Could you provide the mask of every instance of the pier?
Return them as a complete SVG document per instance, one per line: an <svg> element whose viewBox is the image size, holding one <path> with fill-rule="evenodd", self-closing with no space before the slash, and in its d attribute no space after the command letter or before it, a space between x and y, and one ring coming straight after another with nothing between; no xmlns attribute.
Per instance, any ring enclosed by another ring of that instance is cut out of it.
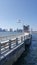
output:
<svg viewBox="0 0 37 65"><path fill-rule="evenodd" d="M21 58L20 57L25 50L25 45L30 45L31 39L31 35L32 34L23 32L18 35L13 35L2 37L0 37L0 65L11 65L17 61L19 59L17 58Z"/></svg>

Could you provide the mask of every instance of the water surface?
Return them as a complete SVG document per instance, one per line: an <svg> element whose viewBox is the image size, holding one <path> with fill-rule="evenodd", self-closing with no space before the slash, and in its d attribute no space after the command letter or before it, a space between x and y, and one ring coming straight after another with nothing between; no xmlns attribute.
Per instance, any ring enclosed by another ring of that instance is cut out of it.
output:
<svg viewBox="0 0 37 65"><path fill-rule="evenodd" d="M37 34L33 34L32 37L32 42L30 47L28 48L27 49L20 58L21 59L17 59L19 60L13 65L37 65Z"/></svg>

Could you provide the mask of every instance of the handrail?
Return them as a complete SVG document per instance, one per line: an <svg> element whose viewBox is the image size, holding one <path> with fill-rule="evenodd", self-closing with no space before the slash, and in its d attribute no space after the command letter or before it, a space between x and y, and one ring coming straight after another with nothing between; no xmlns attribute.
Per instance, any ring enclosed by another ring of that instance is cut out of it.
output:
<svg viewBox="0 0 37 65"><path fill-rule="evenodd" d="M0 42L0 56L3 55L11 50L22 43L23 41L29 37L29 35L26 35L26 36L23 34L16 36L12 38L9 38L8 40Z"/></svg>
<svg viewBox="0 0 37 65"><path fill-rule="evenodd" d="M20 41L19 38L17 38L13 40L7 40L9 41L0 43L1 47L0 45L0 53L1 55L3 51L4 54L4 51L11 49L16 46L20 43L17 43ZM12 45L12 48L11 47Z"/></svg>

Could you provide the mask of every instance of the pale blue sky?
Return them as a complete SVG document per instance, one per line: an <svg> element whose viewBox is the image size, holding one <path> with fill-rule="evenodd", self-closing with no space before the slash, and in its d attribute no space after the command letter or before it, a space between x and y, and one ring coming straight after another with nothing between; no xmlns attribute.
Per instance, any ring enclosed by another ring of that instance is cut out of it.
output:
<svg viewBox="0 0 37 65"><path fill-rule="evenodd" d="M9 29L10 27L14 29L16 29L18 27L18 28L22 28L22 24L23 24L23 22L24 22L24 24L29 24L31 28L33 28L34 30L37 30L37 0L0 0L0 26L1 28L6 28ZM19 24L17 22L18 20L21 19L21 21L22 23L19 23ZM24 21L22 22L22 21Z"/></svg>

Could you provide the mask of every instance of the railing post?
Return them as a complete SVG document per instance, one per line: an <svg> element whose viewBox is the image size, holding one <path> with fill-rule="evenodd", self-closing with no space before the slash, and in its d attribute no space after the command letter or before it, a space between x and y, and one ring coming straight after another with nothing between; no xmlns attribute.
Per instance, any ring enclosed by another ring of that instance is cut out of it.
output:
<svg viewBox="0 0 37 65"><path fill-rule="evenodd" d="M24 42L25 40L25 35L24 37Z"/></svg>
<svg viewBox="0 0 37 65"><path fill-rule="evenodd" d="M9 40L9 49L11 49L11 40Z"/></svg>
<svg viewBox="0 0 37 65"><path fill-rule="evenodd" d="M23 37L21 37L21 42L23 42Z"/></svg>
<svg viewBox="0 0 37 65"><path fill-rule="evenodd" d="M1 54L1 42L0 44L0 56Z"/></svg>
<svg viewBox="0 0 37 65"><path fill-rule="evenodd" d="M16 38L16 45L18 45L18 38Z"/></svg>

